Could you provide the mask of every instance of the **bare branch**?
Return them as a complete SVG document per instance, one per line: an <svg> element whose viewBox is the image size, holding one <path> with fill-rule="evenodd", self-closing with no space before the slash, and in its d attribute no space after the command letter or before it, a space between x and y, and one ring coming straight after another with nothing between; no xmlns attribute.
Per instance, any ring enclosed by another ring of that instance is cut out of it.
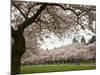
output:
<svg viewBox="0 0 100 75"><path fill-rule="evenodd" d="M17 8L25 19L26 19L26 16L25 15L17 5L12 2L12 5Z"/></svg>
<svg viewBox="0 0 100 75"><path fill-rule="evenodd" d="M26 12L26 17L28 17L29 13L31 10L33 8L38 5L41 5L41 3L35 3L37 4L30 6L32 7L29 7L27 14Z"/></svg>
<svg viewBox="0 0 100 75"><path fill-rule="evenodd" d="M42 4L42 5L38 11L37 11L35 15L34 15L30 18L29 18L21 24L19 26L21 27L18 27L18 30L23 30L28 26L34 22L35 20L40 14L47 6L47 3L46 3Z"/></svg>
<svg viewBox="0 0 100 75"><path fill-rule="evenodd" d="M54 3L49 3L48 6L50 5L51 7L52 5L61 7L63 10L69 10L73 12L77 17L78 15L73 9L69 8L64 8L62 5Z"/></svg>

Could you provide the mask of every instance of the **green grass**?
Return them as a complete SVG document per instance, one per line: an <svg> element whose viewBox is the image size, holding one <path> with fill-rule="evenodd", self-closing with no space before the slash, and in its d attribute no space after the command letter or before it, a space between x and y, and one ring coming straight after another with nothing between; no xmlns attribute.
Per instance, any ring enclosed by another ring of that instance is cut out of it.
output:
<svg viewBox="0 0 100 75"><path fill-rule="evenodd" d="M21 74L35 73L39 73L50 72L56 72L65 71L69 71L82 70L87 70L96 69L96 65L94 64L86 64L82 63L81 65L69 64L53 65L39 65L33 66L35 65L28 66L30 65L25 65L21 67Z"/></svg>

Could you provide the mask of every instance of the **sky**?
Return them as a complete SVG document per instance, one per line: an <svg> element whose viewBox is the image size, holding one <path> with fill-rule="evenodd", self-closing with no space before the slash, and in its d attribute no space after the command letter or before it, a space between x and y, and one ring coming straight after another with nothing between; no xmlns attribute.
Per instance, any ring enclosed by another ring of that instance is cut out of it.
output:
<svg viewBox="0 0 100 75"><path fill-rule="evenodd" d="M74 38L70 38L66 37L61 40L58 40L60 39L56 36L52 34L51 36L50 34L50 38L44 38L44 43L41 44L41 48L45 50L48 50L46 49L50 50L55 48L56 47L57 48L62 46L66 46L67 45L72 44L72 39ZM78 35L83 36L84 36L84 37L86 41L87 43L88 41L94 34L88 30L82 31L84 30L80 30L78 34ZM77 39L79 40L78 41L80 42L81 37ZM92 35L87 35L87 33L90 33ZM74 36L75 35L71 36L74 37Z"/></svg>

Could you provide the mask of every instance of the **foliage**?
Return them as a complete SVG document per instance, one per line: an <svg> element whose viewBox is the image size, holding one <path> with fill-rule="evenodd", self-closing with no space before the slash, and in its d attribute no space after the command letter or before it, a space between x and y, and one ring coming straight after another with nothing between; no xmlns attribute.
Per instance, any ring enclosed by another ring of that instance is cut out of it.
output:
<svg viewBox="0 0 100 75"><path fill-rule="evenodd" d="M89 61L90 60L95 61L96 57L96 53L95 42L94 43L87 45L86 45L83 43L77 43L66 46L61 48L57 48L54 50L47 51L43 50L39 50L39 53L36 55L34 54L26 59L22 61L22 64L49 64L53 63L51 64L60 63L67 63L70 59L70 63L74 62L72 61L74 60Z"/></svg>
<svg viewBox="0 0 100 75"><path fill-rule="evenodd" d="M41 40L43 35L48 33L48 34L52 32L56 34L57 36L61 37L65 35L66 33L69 34L72 32L79 31L79 30L81 26L82 29L87 28L91 30L93 30L95 26L92 27L93 24L94 26L93 22L95 22L95 6L83 5L66 4L47 3L46 2L47 7L42 11L41 12L35 20L29 24L30 25L25 26L24 33L24 34L26 41L26 49L28 44L28 40L29 41L35 46L35 44L39 44L37 42L39 39L38 39L39 37L41 42L42 41L44 40ZM12 27L16 30L20 29L24 26L23 24L29 20L31 20L30 18L34 17L40 8L40 7L44 5L45 3L30 2L29 0L29 2L21 1L13 1L12 3L11 14L12 18L11 19L12 23ZM31 41L33 40L38 40L36 41ZM80 27L79 26L77 25L80 25ZM32 48L31 46L30 49ZM89 22L89 26L88 24ZM34 52L34 49L33 50Z"/></svg>
<svg viewBox="0 0 100 75"><path fill-rule="evenodd" d="M88 44L92 43L96 41L96 36L94 34L92 37L88 42Z"/></svg>
<svg viewBox="0 0 100 75"><path fill-rule="evenodd" d="M40 45L39 43L38 45L38 40L43 41L43 36L48 33L48 34L53 33L59 37L60 38L66 35L66 33L70 35L71 35L72 31L73 32L77 34L78 31L82 29L84 30L88 29L89 30L93 33L95 34L95 23L96 7L92 5L82 5L66 4L48 3L37 2L25 1L12 1L11 6L11 34L13 40L14 38L14 43L12 46L12 73L16 74L17 72L19 75L20 71L20 60L23 54L23 57L28 58L28 59L24 61L32 62L37 63L38 60L44 60L40 63L44 63L44 61L48 61L48 59L53 61L54 60L60 61L63 59L71 59L79 57L83 59L83 56L81 56L79 55L82 55L81 52L85 56L90 55L88 59L86 56L87 60L92 56L92 53L91 52L87 52L86 49L79 50L79 53L77 54L77 48L76 49L70 49L68 52L66 48L66 53L68 57L67 58L63 56L62 56L64 52L61 50L62 52L61 53L55 52L54 59L52 59L51 50L51 52L47 52L44 54L43 53L43 57L38 56L37 53L38 55L39 54L38 49ZM37 55L33 56L38 58L37 61L34 62L35 58L32 60L27 60L32 58L29 56L33 53ZM50 53L50 56L46 56L46 53L49 53ZM76 51L76 52L75 52L73 56L73 53L74 51ZM91 58L95 58L95 54L94 56ZM40 55L42 55L41 52ZM26 50L26 54L25 52ZM56 58L55 56L56 54ZM93 53L94 55L94 52ZM17 58L18 57L20 58Z"/></svg>
<svg viewBox="0 0 100 75"><path fill-rule="evenodd" d="M87 29L91 30L94 34L95 32L95 6L85 5L81 5L67 4L63 4L49 3L45 3L47 4L43 3L31 2L19 1L13 1L12 4L12 11L11 9L12 17L11 19L12 23L12 27L15 29L22 28L22 30L24 26L25 26L25 32L23 33L27 34L24 36L28 36L27 35L30 37L31 35L28 35L32 33L37 35L37 36L41 38L41 35L44 35L44 31L48 32L49 31L54 33L60 37L64 36L66 33L69 34L72 32L76 32L80 30L81 29L85 29L83 30ZM34 19L34 21L30 23L30 24L26 26L24 25L23 24L27 22L29 19L30 21L32 17L34 17L40 8L40 7L44 5L45 4L47 6L38 16L38 17Z"/></svg>
<svg viewBox="0 0 100 75"><path fill-rule="evenodd" d="M74 37L72 41L72 43L78 43L78 40Z"/></svg>
<svg viewBox="0 0 100 75"><path fill-rule="evenodd" d="M86 42L84 36L81 37L81 42L85 44L86 44Z"/></svg>

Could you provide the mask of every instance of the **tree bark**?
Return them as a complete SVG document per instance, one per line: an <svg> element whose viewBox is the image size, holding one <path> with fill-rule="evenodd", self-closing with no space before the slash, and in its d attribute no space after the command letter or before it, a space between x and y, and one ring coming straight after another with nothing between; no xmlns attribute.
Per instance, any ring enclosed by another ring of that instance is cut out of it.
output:
<svg viewBox="0 0 100 75"><path fill-rule="evenodd" d="M12 26L11 31L12 29L11 33L12 31L12 37L14 40L14 44L12 45L11 58L11 75L13 75L20 74L21 64L21 58L25 51L25 39L23 35L23 32L25 28L32 24L35 20L47 6L47 3L44 3L36 13L35 15L30 18L29 18L22 23L23 24L18 25L18 29L19 30L15 31Z"/></svg>
<svg viewBox="0 0 100 75"><path fill-rule="evenodd" d="M25 51L25 40L23 34L24 33L20 31L16 31L12 36L12 37L14 40L14 44L12 45L11 58L11 75L13 75L20 74L21 62L21 58Z"/></svg>

